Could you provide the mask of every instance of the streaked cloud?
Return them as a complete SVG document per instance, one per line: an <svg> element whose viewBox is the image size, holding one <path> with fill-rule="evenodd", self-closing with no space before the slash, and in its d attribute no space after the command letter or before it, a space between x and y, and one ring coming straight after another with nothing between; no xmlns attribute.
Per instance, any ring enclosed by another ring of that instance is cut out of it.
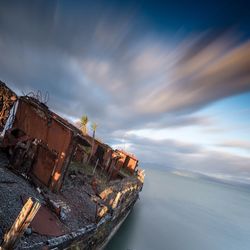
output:
<svg viewBox="0 0 250 250"><path fill-rule="evenodd" d="M232 141L227 141L220 144L217 146L223 147L227 147L238 148L246 150L250 152L250 141L236 140Z"/></svg>
<svg viewBox="0 0 250 250"><path fill-rule="evenodd" d="M131 137L129 140L127 137L127 142L129 146L129 149L135 150L142 157L143 165L150 167L155 167L163 169L173 169L186 170L206 175L215 178L230 181L249 183L250 177L250 166L249 168L250 157L245 157L230 153L220 152L213 150L208 150L203 147L189 143L173 140L152 140L148 138L139 137Z"/></svg>
<svg viewBox="0 0 250 250"><path fill-rule="evenodd" d="M248 148L248 138L245 144L239 141L232 141L231 138L237 138L240 127L235 126L229 130L223 123L218 124L218 117L201 112L207 107L223 101L227 98L250 92L250 42L230 27L222 32L212 30L185 32L180 29L175 31L157 32L141 13L138 6L119 8L100 3L82 2L77 6L61 1L25 3L18 1L14 6L8 1L1 3L0 14L0 78L20 93L41 90L44 94L47 90L50 94L49 107L74 121L84 114L99 124L97 135L107 142L117 145L124 145L146 162L157 162L183 168L193 167L205 171L211 166L218 166L218 171L237 174L231 169L248 169L245 164L249 159L232 154L228 155L224 152L211 151L206 145L211 142L209 136L221 138L214 143L214 148ZM162 139L135 135L131 136L130 132L139 130L156 131L167 131ZM249 127L245 119L241 127ZM236 114L243 117L247 112ZM231 136L233 130L237 136ZM220 163L225 165L221 170ZM191 129L193 132L185 136ZM189 128L185 132L182 128ZM245 109L249 111L249 105ZM169 139L165 138L169 134Z"/></svg>

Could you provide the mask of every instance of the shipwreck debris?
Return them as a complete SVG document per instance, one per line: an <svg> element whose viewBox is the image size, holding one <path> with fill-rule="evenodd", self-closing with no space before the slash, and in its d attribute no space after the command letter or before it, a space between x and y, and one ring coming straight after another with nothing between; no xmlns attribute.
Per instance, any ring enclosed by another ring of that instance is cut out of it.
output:
<svg viewBox="0 0 250 250"><path fill-rule="evenodd" d="M42 205L35 217L31 223L31 227L33 231L40 234L40 235L55 236L60 236L64 234L64 232L62 224L56 215L48 208L43 205Z"/></svg>
<svg viewBox="0 0 250 250"><path fill-rule="evenodd" d="M5 125L10 113L10 111L12 107L17 99L17 95L10 89L1 81L0 82L0 132L2 131Z"/></svg>
<svg viewBox="0 0 250 250"><path fill-rule="evenodd" d="M11 122L6 125L6 117L1 120L4 126L4 137L0 145L0 196L3 200L0 211L0 219L4 219L4 223L0 224L0 231L6 232L10 227L17 209L23 205L21 201L25 202L25 197L33 197L39 200L40 208L30 224L28 229L23 227L25 233L18 243L18 249L34 249L51 248L64 249L70 246L82 249L93 249L103 245L111 232L126 217L138 198L144 182L144 172L138 168L138 160L134 155L122 150L115 150L100 140L85 134L79 129L49 109L46 105L33 96L23 96L12 98L13 92L7 88L3 83L4 91L10 91L6 98L2 101L12 103L0 106L6 115L15 104L15 111L12 115ZM11 217L3 216L10 211ZM6 238L2 247L6 247ZM11 208L8 203L12 204Z"/></svg>
<svg viewBox="0 0 250 250"><path fill-rule="evenodd" d="M40 208L40 203L37 201L33 202L31 198L29 198L23 207L21 211L10 229L4 236L4 239L1 247L0 248L3 250L9 250L14 249L15 246L20 237L22 236L24 232L28 227Z"/></svg>

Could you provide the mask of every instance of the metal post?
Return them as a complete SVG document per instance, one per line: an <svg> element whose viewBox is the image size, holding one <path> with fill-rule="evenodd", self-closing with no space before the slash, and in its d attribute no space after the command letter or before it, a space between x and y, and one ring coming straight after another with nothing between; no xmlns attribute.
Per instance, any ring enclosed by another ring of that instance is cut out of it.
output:
<svg viewBox="0 0 250 250"><path fill-rule="evenodd" d="M99 162L99 159L97 159L95 166L93 170L93 175L94 175L96 168Z"/></svg>

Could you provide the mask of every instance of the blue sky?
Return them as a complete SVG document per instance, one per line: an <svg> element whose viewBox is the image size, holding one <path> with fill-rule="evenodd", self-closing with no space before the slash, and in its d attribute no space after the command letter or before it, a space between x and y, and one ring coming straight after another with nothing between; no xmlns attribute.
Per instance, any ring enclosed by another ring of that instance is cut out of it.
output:
<svg viewBox="0 0 250 250"><path fill-rule="evenodd" d="M75 123L83 114L87 114L90 120L98 123L97 136L110 145L124 148L138 156L142 166L182 169L248 182L250 178L250 46L249 36L250 10L248 1L203 1L199 3L183 1L174 3L155 1L122 2L112 1L0 1L0 79L19 93L41 90L45 94L46 90L51 95L48 104L53 110Z"/></svg>

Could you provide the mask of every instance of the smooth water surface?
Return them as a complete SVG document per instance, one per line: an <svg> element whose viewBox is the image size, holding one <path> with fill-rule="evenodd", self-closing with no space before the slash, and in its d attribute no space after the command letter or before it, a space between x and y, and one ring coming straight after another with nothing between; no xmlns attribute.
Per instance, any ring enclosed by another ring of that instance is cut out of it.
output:
<svg viewBox="0 0 250 250"><path fill-rule="evenodd" d="M155 170L147 170L144 188L141 197L128 217L106 248L106 250L195 250L250 250L250 190L201 179L178 176L167 172Z"/></svg>

